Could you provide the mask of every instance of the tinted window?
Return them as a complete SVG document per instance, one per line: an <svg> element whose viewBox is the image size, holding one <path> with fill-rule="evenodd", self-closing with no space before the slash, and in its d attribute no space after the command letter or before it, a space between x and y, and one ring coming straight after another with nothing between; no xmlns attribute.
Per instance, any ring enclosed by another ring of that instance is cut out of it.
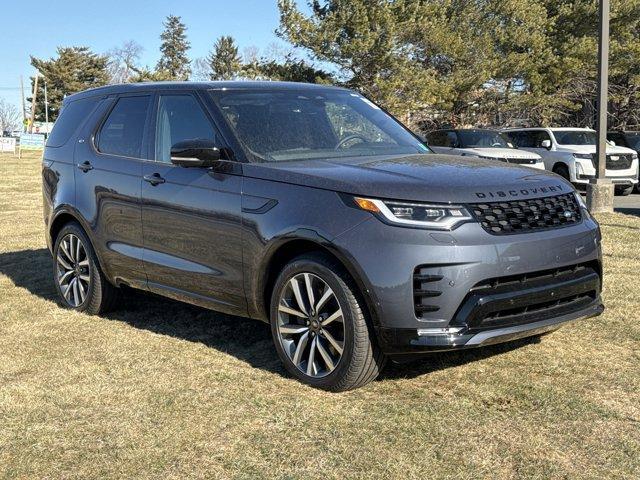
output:
<svg viewBox="0 0 640 480"><path fill-rule="evenodd" d="M314 90L258 91L240 91L212 92L215 101L250 159L254 161L281 161L305 159L337 159L341 157L428 153L428 148L385 112L365 98L353 92L325 89Z"/></svg>
<svg viewBox="0 0 640 480"><path fill-rule="evenodd" d="M518 148L542 148L541 144L543 140L550 140L549 134L543 130L536 131L511 131L506 134Z"/></svg>
<svg viewBox="0 0 640 480"><path fill-rule="evenodd" d="M554 135L558 144L565 145L596 145L596 133L592 131L570 130L565 131L554 131Z"/></svg>
<svg viewBox="0 0 640 480"><path fill-rule="evenodd" d="M440 131L435 131L427 134L428 144L432 146L443 146L447 145L447 139L446 132Z"/></svg>
<svg viewBox="0 0 640 480"><path fill-rule="evenodd" d="M458 134L461 140L461 146L464 148L488 148L492 147L499 148L512 148L507 139L501 133L490 130L459 130Z"/></svg>
<svg viewBox="0 0 640 480"><path fill-rule="evenodd" d="M617 146L628 146L624 136L622 134L618 133L608 133L607 135L607 139L616 143Z"/></svg>
<svg viewBox="0 0 640 480"><path fill-rule="evenodd" d="M165 162L170 162L170 154L171 146L179 142L191 139L198 139L217 140L211 124L197 100L192 95L167 95L160 97L158 111L156 134L156 159Z"/></svg>
<svg viewBox="0 0 640 480"><path fill-rule="evenodd" d="M99 100L94 97L70 102L63 107L60 114L48 139L47 146L52 147L58 147L64 145L78 128L87 118Z"/></svg>
<svg viewBox="0 0 640 480"><path fill-rule="evenodd" d="M625 136L626 141L626 145L630 148L637 150L640 150L640 133L630 133Z"/></svg>
<svg viewBox="0 0 640 480"><path fill-rule="evenodd" d="M150 100L149 96L120 97L99 132L97 148L100 152L114 155L138 158L142 158L142 148L144 129Z"/></svg>

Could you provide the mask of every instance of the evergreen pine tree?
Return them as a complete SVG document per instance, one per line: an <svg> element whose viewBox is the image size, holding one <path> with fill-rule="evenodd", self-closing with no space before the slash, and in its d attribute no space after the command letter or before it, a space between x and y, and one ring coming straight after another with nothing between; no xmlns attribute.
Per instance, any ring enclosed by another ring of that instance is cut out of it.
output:
<svg viewBox="0 0 640 480"><path fill-rule="evenodd" d="M211 70L210 76L211 80L229 80L237 77L241 69L241 59L238 53L238 48L235 43L234 39L230 36L222 36L215 42L213 50L207 59Z"/></svg>
<svg viewBox="0 0 640 480"><path fill-rule="evenodd" d="M165 28L160 37L162 41L160 49L161 53L161 57L157 65L157 70L162 78L174 80L188 80L191 71L190 66L190 61L187 56L190 45L186 37L186 28L179 16L169 15L163 24Z"/></svg>
<svg viewBox="0 0 640 480"><path fill-rule="evenodd" d="M39 79L35 117L37 121L45 121L44 106L44 84L46 80L49 108L49 120L54 122L57 117L65 96L94 87L105 85L109 82L108 65L108 58L91 52L87 47L61 47L57 49L58 57L45 60L31 57L31 64L44 78ZM32 90L35 78L31 78ZM27 98L30 104L32 98Z"/></svg>

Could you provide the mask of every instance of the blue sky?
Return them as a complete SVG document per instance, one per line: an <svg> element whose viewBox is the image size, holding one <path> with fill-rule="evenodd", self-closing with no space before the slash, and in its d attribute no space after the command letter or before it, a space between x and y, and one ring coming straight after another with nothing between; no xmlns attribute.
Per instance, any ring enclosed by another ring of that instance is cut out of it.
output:
<svg viewBox="0 0 640 480"><path fill-rule="evenodd" d="M169 14L180 15L188 28L187 33L191 46L189 56L193 59L206 56L216 38L222 35L232 35L239 44L241 53L244 47L255 46L264 51L272 41L286 45L273 34L279 20L276 0L183 0L179 1L107 0L94 1L78 0L33 0L28 4L12 0L2 6L2 46L0 50L0 97L20 107L19 76L24 75L25 89L29 90L29 78L34 72L29 62L29 54L41 58L51 58L58 46L87 46L97 53L102 53L129 40L134 40L145 48L141 61L142 65L155 66L159 56L160 35L164 18Z"/></svg>

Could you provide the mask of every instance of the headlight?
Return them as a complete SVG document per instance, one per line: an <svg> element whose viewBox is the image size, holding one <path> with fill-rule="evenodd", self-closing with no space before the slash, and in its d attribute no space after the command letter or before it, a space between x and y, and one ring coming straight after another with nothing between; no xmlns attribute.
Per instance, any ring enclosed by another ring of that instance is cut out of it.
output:
<svg viewBox="0 0 640 480"><path fill-rule="evenodd" d="M455 205L431 204L405 202L354 197L355 202L361 209L369 211L385 222L396 225L439 230L451 230L462 223L472 220L471 214L463 207Z"/></svg>
<svg viewBox="0 0 640 480"><path fill-rule="evenodd" d="M587 205L582 196L577 190L576 192L574 192L577 202L582 211L586 219L592 219L592 217L588 209Z"/></svg>
<svg viewBox="0 0 640 480"><path fill-rule="evenodd" d="M574 158L578 159L593 160L593 156L590 154L579 153L575 153L573 154Z"/></svg>

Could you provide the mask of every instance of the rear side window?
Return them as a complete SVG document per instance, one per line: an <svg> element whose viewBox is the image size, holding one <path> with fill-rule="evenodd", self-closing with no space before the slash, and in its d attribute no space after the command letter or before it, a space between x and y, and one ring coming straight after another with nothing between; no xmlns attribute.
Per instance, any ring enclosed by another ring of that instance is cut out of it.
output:
<svg viewBox="0 0 640 480"><path fill-rule="evenodd" d="M93 110L99 99L95 97L73 101L65 105L62 109L60 114L48 139L47 144L48 147L60 147L66 143L81 124L83 124Z"/></svg>
<svg viewBox="0 0 640 480"><path fill-rule="evenodd" d="M123 97L119 99L102 126L98 135L97 149L102 153L133 158L142 158L143 137L150 101L150 96L136 96L132 97Z"/></svg>

